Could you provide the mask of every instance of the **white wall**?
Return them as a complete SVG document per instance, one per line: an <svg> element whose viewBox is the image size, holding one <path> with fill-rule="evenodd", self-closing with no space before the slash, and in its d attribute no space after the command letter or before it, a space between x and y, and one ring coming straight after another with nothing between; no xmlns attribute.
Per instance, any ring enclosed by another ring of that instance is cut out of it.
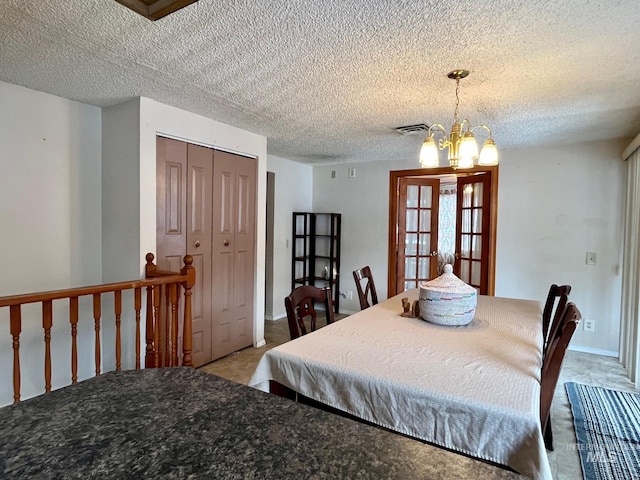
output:
<svg viewBox="0 0 640 480"><path fill-rule="evenodd" d="M313 211L324 212L341 213L341 263L340 292L350 291L352 298L341 297L340 309L341 313L351 313L359 311L360 307L352 274L353 270L367 265L371 267L379 300L386 299L387 289L389 184L389 170L416 168L414 163L382 162L369 162L344 165L314 167L314 186ZM348 178L348 168L355 168L355 178ZM333 179L331 171L336 171Z"/></svg>
<svg viewBox="0 0 640 480"><path fill-rule="evenodd" d="M497 249L496 295L545 300L550 283L570 283L573 288L571 297L585 317L595 320L595 333L579 331L575 335L571 347L599 353L614 354L618 349L620 298L620 267L624 171L625 166L620 157L624 143L613 141L565 147L502 151L499 182ZM387 290L389 170L416 169L418 161L390 161L314 167L313 210L342 213L342 264L341 291L356 289L350 272L366 264L371 265L379 296L385 299ZM342 299L341 312L359 311L358 301ZM594 267L585 265L586 251L598 252L598 264ZM348 167L356 167L356 178L348 178ZM331 170L336 170L336 178L331 178Z"/></svg>
<svg viewBox="0 0 640 480"><path fill-rule="evenodd" d="M100 136L101 122L100 109L0 81L0 220L2 231L0 243L0 296L65 288L101 283L101 206ZM41 309L37 307L23 309L22 351L39 352L22 356L22 395L26 398L44 390L43 358L44 350ZM70 383L70 349L68 313L65 306L56 306L54 310L53 345L53 387ZM0 370L0 406L12 402L12 351L7 308L0 310L0 364L6 366ZM93 320L79 327L80 355L93 355ZM92 375L91 362L84 362L79 373L81 379Z"/></svg>
<svg viewBox="0 0 640 480"><path fill-rule="evenodd" d="M500 168L496 294L511 297L541 298L545 296L550 283L569 284L573 287L570 298L579 308L584 318L595 320L595 331L591 333L579 328L572 341L572 346L588 351L613 354L618 351L621 284L621 266L625 171L626 165L620 157L626 142L598 142L570 147L505 151ZM585 264L587 251L597 253L597 266L590 266Z"/></svg>
<svg viewBox="0 0 640 480"><path fill-rule="evenodd" d="M284 299L291 291L292 220L292 212L297 211L312 211L313 173L313 167L270 155L268 155L267 170L275 173L274 238L273 267L273 296L272 300L273 310L265 312L265 318L272 320L285 317Z"/></svg>

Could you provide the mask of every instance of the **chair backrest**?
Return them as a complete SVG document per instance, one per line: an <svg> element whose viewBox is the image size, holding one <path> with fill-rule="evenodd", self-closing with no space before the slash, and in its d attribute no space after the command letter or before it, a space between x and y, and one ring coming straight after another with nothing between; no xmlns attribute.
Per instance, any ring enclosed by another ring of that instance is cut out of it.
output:
<svg viewBox="0 0 640 480"><path fill-rule="evenodd" d="M353 274L360 303L361 310L363 310L378 303L377 294L372 274L369 266L366 266L353 271ZM362 288L364 283L364 289Z"/></svg>
<svg viewBox="0 0 640 480"><path fill-rule="evenodd" d="M306 334L310 331L316 330L316 322L317 314L314 306L315 302L324 302L326 315L326 324L334 323L334 311L330 288L326 287L322 288L309 285L304 285L293 290L284 300L287 315L290 334L292 340ZM309 318L309 329L308 331L305 322L305 318Z"/></svg>
<svg viewBox="0 0 640 480"><path fill-rule="evenodd" d="M541 390L540 415L542 431L546 430L553 398L566 350L581 318L581 313L573 303L569 302L561 314L556 335L550 340L546 354L544 355L541 376Z"/></svg>
<svg viewBox="0 0 640 480"><path fill-rule="evenodd" d="M567 304L569 295L571 291L571 285L565 285L559 286L553 283L550 287L544 308L542 317L543 323L543 332L544 352L546 352L550 339L557 331L559 322Z"/></svg>

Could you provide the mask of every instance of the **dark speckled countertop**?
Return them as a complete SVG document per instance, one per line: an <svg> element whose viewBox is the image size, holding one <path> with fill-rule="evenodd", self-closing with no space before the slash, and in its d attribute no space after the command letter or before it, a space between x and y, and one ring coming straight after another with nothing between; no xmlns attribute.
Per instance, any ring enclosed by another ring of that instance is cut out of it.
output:
<svg viewBox="0 0 640 480"><path fill-rule="evenodd" d="M4 479L68 478L139 479L175 478L242 479L495 479L521 478L511 472L389 432L188 368L172 368L108 373L11 406L0 408L0 477Z"/></svg>

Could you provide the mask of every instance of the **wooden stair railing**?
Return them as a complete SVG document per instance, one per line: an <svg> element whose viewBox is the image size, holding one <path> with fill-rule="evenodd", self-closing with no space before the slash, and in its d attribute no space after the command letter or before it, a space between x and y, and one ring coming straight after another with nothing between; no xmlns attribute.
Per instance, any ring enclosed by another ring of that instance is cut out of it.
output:
<svg viewBox="0 0 640 480"><path fill-rule="evenodd" d="M140 327L142 304L142 289L146 289L146 337L145 368L182 365L192 367L192 329L191 296L196 277L192 256L184 256L184 265L179 273L158 270L153 263L154 255L149 252L146 256L145 279L68 289L0 297L0 308L9 306L10 333L12 337L13 359L13 380L14 404L20 401L21 374L20 367L20 336L22 329L22 306L27 304L42 303L42 327L44 331L44 373L45 393L51 392L51 331L53 324L53 301L69 299L69 316L71 340L71 383L77 383L78 368L77 328L79 320L79 297L92 296L95 337L94 357L96 376L101 374L101 342L100 338L102 314L101 302L102 294L114 293L115 349L116 371L121 369L122 344L121 333L122 303L122 291L133 290L135 318L135 369L141 368L141 340ZM182 351L182 361L178 362L179 304L181 287L184 291ZM166 303L162 309L163 290Z"/></svg>

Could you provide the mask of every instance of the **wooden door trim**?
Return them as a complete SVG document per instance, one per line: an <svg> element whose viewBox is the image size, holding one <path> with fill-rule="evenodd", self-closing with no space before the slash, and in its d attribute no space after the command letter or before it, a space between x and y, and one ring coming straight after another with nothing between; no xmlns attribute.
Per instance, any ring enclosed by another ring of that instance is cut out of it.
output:
<svg viewBox="0 0 640 480"><path fill-rule="evenodd" d="M490 221L490 230L491 240L489 244L489 257L488 266L489 270L488 287L488 295L495 295L495 278L497 219L498 197L498 182L499 166L475 166L471 169L458 170L448 167L428 169L418 168L418 169L390 171L389 192L388 258L388 269L387 296L390 297L396 294L396 277L395 273L397 269L397 234L396 223L398 207L399 183L400 178L410 176L471 175L478 173L489 173L491 177L490 183L491 189L490 206L491 210Z"/></svg>

